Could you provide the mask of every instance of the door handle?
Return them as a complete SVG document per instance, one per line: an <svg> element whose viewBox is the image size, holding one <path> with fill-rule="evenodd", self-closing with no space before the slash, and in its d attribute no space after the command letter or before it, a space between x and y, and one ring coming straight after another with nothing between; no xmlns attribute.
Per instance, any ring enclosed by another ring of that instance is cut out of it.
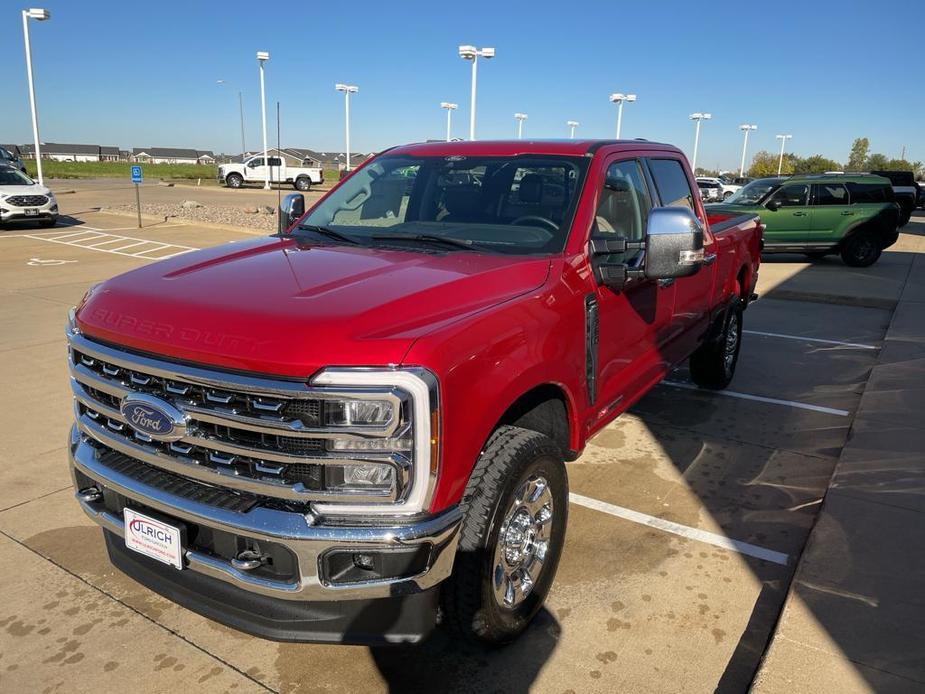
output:
<svg viewBox="0 0 925 694"><path fill-rule="evenodd" d="M715 253L711 253L704 256L703 261L703 265L707 266L713 264L717 257Z"/></svg>
<svg viewBox="0 0 925 694"><path fill-rule="evenodd" d="M795 212L794 211L793 216L806 216L806 213L804 212Z"/></svg>
<svg viewBox="0 0 925 694"><path fill-rule="evenodd" d="M658 280L658 284L660 288L665 288L670 286L674 284L676 278L664 278Z"/></svg>
<svg viewBox="0 0 925 694"><path fill-rule="evenodd" d="M852 216L856 213L849 211L844 211L840 214L843 216Z"/></svg>

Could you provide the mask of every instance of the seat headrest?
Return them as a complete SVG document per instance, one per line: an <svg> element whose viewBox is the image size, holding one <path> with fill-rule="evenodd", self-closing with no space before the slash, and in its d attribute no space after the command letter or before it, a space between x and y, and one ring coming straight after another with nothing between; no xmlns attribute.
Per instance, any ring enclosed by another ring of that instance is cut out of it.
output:
<svg viewBox="0 0 925 694"><path fill-rule="evenodd" d="M525 203L537 203L541 202L543 195L543 178L538 174L525 174L520 182L519 193L519 201Z"/></svg>
<svg viewBox="0 0 925 694"><path fill-rule="evenodd" d="M473 216L478 214L479 210L479 203L481 196L481 191L479 187L469 184L455 185L446 188L444 194L444 205L448 213L452 215L462 215Z"/></svg>

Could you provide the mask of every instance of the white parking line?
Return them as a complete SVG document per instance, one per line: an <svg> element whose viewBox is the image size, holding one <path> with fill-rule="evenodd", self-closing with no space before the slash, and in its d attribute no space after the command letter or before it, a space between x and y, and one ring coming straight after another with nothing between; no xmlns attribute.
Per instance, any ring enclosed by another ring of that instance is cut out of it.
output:
<svg viewBox="0 0 925 694"><path fill-rule="evenodd" d="M789 555L745 542L731 539L725 536L687 526L588 497L573 492L568 495L571 502L578 505L682 537L694 540L749 556L785 566L789 563Z"/></svg>
<svg viewBox="0 0 925 694"><path fill-rule="evenodd" d="M113 234L97 228L84 226L78 231L69 231L63 234L59 231L20 235L21 237L61 244L99 252L108 253L148 260L158 260L172 257L198 249L193 247ZM138 248L133 252L123 252L129 248ZM110 244L121 244L116 247L103 247Z"/></svg>
<svg viewBox="0 0 925 694"><path fill-rule="evenodd" d="M693 384L673 381L661 381L662 385L690 390L698 391L709 394L742 399L807 410L844 417L849 416L849 411L821 406L800 402L754 395L726 390L704 390Z"/></svg>
<svg viewBox="0 0 925 694"><path fill-rule="evenodd" d="M745 329L743 333L751 334L760 336L786 339L809 342L828 344L860 349L877 350L879 346L856 343L827 339L813 338L802 336L750 330Z"/></svg>

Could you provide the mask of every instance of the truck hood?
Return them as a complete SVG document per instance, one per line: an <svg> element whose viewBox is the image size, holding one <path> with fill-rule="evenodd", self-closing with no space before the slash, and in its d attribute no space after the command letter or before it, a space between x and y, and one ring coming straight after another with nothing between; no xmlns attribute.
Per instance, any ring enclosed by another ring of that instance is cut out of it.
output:
<svg viewBox="0 0 925 694"><path fill-rule="evenodd" d="M547 279L550 259L492 255L472 252L431 253L375 248L308 244L290 239L257 239L194 252L142 267L107 281L92 289L78 307L77 326L87 336L163 357L247 371L305 378L324 366L399 364L416 338L447 323L461 319L538 288Z"/></svg>

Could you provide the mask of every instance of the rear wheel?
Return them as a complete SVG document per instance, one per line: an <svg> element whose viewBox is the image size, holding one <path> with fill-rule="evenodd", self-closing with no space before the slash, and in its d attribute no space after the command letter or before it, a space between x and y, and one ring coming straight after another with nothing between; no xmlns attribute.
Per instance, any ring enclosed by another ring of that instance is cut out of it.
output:
<svg viewBox="0 0 925 694"><path fill-rule="evenodd" d="M444 587L442 596L444 615L449 626L468 639L493 644L507 643L524 631L542 606L554 579L564 540L568 508L568 482L559 447L549 438L536 432L512 426L502 426L491 436L474 468L461 503L464 514L454 572Z"/></svg>
<svg viewBox="0 0 925 694"><path fill-rule="evenodd" d="M735 297L729 307L724 320L722 333L718 338L704 344L691 355L689 366L692 379L699 387L717 390L726 388L733 379L741 344L743 307L741 299Z"/></svg>
<svg viewBox="0 0 925 694"><path fill-rule="evenodd" d="M234 189L240 188L243 184L243 177L239 174L234 173L227 175L225 181L227 186Z"/></svg>
<svg viewBox="0 0 925 694"><path fill-rule="evenodd" d="M733 192L731 191L727 191L723 193L723 200L725 200L732 196L733 194Z"/></svg>
<svg viewBox="0 0 925 694"><path fill-rule="evenodd" d="M853 267L868 267L877 261L883 250L878 235L869 229L857 233L846 239L842 246L840 254L844 263Z"/></svg>

